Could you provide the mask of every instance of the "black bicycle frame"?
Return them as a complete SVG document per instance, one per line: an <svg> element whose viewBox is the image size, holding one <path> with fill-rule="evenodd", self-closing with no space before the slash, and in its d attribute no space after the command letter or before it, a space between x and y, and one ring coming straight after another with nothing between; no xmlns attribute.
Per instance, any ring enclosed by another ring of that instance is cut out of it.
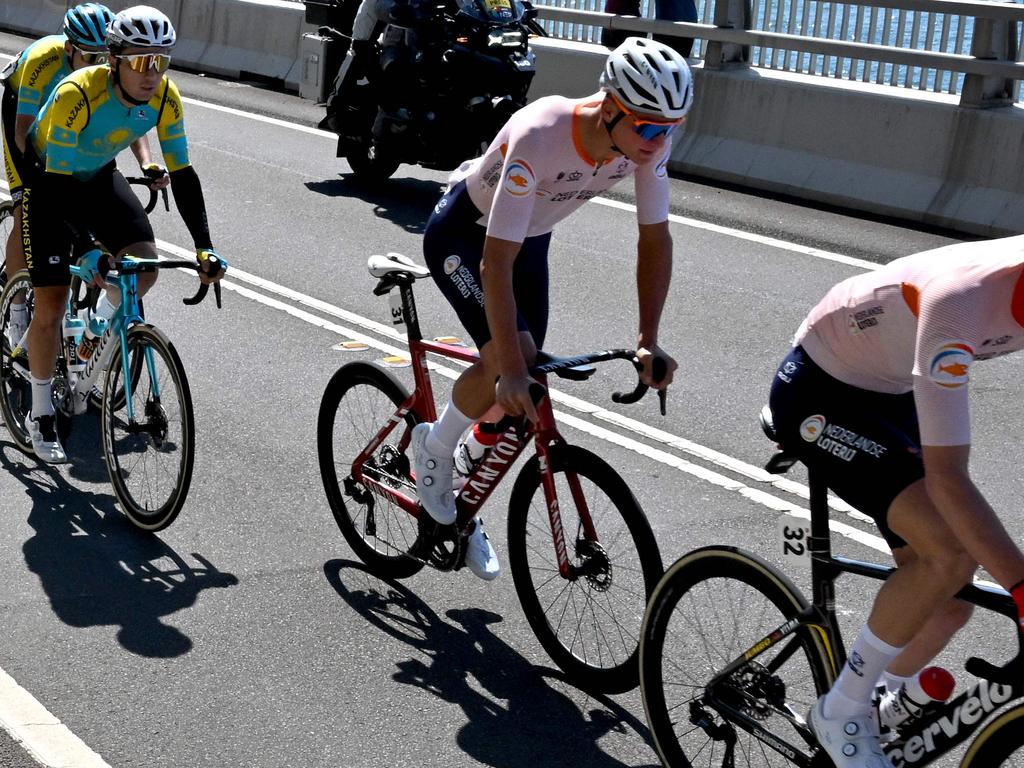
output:
<svg viewBox="0 0 1024 768"><path fill-rule="evenodd" d="M826 483L809 467L811 533L808 542L811 564L813 602L809 607L759 640L707 684L702 702L716 710L730 723L748 732L764 744L799 766L810 766L814 760L790 743L763 730L758 721L740 711L716 694L716 685L768 650L788 640L790 644L765 667L771 672L780 667L811 638L800 638L797 633L818 633L831 657L834 677L845 663L846 656L835 611L834 581L840 574L847 573L884 581L895 568L832 555ZM883 747L895 768L927 765L972 737L994 712L1013 700L1024 697L1024 680L1003 684L980 677L969 688L942 704L935 703L920 717L900 728L900 743ZM1016 607L1008 594L1002 589L971 583L959 591L956 597L971 604L1006 616L1016 622ZM816 742L808 728L793 720L794 725L810 746Z"/></svg>

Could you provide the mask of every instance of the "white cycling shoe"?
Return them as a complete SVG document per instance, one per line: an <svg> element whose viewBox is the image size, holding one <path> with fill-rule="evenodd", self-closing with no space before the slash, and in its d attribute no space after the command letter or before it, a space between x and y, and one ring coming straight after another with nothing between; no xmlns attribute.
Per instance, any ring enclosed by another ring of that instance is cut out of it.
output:
<svg viewBox="0 0 1024 768"><path fill-rule="evenodd" d="M25 421L25 426L31 440L34 452L39 459L48 464L59 464L67 462L67 457L56 432L55 416L51 415L45 415L34 420L29 413Z"/></svg>
<svg viewBox="0 0 1024 768"><path fill-rule="evenodd" d="M474 529L469 535L467 541L467 549L465 558L466 564L474 575L486 581L495 580L500 574L500 565L495 551L490 543L489 538L484 529L482 518L478 516L474 520Z"/></svg>
<svg viewBox="0 0 1024 768"><path fill-rule="evenodd" d="M823 715L823 705L825 698L824 694L815 703L808 715L808 725L817 738L821 746L832 760L837 768L892 768L892 764L882 750L879 741L879 731L870 711L858 716L829 719Z"/></svg>
<svg viewBox="0 0 1024 768"><path fill-rule="evenodd" d="M435 521L443 525L449 525L455 522L456 510L453 492L452 476L454 467L452 455L435 455L426 448L426 441L433 424L424 422L415 426L412 433L413 469L415 476L417 493L422 506Z"/></svg>

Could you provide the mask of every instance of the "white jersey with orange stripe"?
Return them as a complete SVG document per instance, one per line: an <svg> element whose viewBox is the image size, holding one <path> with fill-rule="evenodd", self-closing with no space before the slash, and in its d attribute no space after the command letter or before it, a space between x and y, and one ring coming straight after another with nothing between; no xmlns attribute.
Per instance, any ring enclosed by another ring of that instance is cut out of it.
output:
<svg viewBox="0 0 1024 768"><path fill-rule="evenodd" d="M867 390L896 394L914 391L923 445L966 445L970 443L968 396L969 369L973 362L1024 349L1024 235L997 240L957 244L901 258L876 271L852 277L834 286L803 322L795 338L822 369L840 381Z"/></svg>
<svg viewBox="0 0 1024 768"><path fill-rule="evenodd" d="M499 132L484 155L465 163L450 175L450 185L465 180L470 198L483 215L478 223L487 226L487 235L514 242L550 232L556 224L592 198L606 191L624 178L634 175L638 221L641 225L667 222L669 207L669 185L666 168L670 146L659 161L639 165L624 157L599 165L587 155L580 139L580 110L600 103L592 97L574 99L552 96L539 99L516 112Z"/></svg>

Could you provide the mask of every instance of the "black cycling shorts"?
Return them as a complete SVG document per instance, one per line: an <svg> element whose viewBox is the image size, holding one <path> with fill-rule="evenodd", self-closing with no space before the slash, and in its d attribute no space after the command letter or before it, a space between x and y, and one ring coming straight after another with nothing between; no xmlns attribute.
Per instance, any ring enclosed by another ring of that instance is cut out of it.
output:
<svg viewBox="0 0 1024 768"><path fill-rule="evenodd" d="M32 172L26 182L22 204L24 231L28 232L24 244L26 262L34 285L41 287L70 285L68 265L94 240L98 240L114 255L133 243L154 241L154 234L142 204L112 161L86 181L71 180L48 173Z"/></svg>
<svg viewBox="0 0 1024 768"><path fill-rule="evenodd" d="M5 83L2 98L0 102L0 125L2 125L2 139L4 156L5 172L14 205L20 204L25 179L27 175L24 155L19 151L15 142L15 132L17 105L17 91L9 85Z"/></svg>
<svg viewBox="0 0 1024 768"><path fill-rule="evenodd" d="M824 475L829 488L847 503L873 518L890 548L904 547L907 543L887 526L888 508L901 492L924 476L919 429L913 393L896 395L869 391L840 382L819 368L801 346L791 350L776 372L769 400L779 441L788 451L795 452L805 464Z"/></svg>
<svg viewBox="0 0 1024 768"><path fill-rule="evenodd" d="M423 244L425 260L436 283L478 348L482 348L491 338L484 308L484 298L480 270L486 231L478 222L482 215L472 202L464 182L459 182L448 191L437 204L426 226ZM513 268L513 287L517 310L517 329L530 333L538 350L543 347L548 323L548 251L552 233L525 238Z"/></svg>

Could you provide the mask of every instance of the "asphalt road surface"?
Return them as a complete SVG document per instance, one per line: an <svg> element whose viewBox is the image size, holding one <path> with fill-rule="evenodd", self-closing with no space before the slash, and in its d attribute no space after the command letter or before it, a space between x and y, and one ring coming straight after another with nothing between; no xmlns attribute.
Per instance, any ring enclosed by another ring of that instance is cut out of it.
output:
<svg viewBox="0 0 1024 768"><path fill-rule="evenodd" d="M203 184L215 245L231 264L223 308L182 306L196 278L165 272L147 300L147 318L167 332L185 362L196 408L197 454L192 489L180 518L160 535L141 535L118 512L101 456L96 414L81 416L67 445L73 463L55 470L21 454L0 428L0 667L110 766L304 766L655 766L638 694L593 697L563 681L529 630L508 573L486 585L467 573L424 572L402 583L383 583L356 562L332 520L316 466L315 419L323 388L337 366L355 358L380 359L398 341L386 332L387 301L374 297L365 259L373 252L400 251L419 259L422 228L446 175L404 165L388 185L372 192L353 182L330 137L312 130L322 111L307 101L247 84L172 72L184 96L192 158ZM652 397L633 407L612 405L609 392L631 385L628 367L605 366L587 383L557 382L555 388L627 419L618 424L578 411L565 437L599 454L623 475L651 519L666 565L696 545L736 543L775 561L774 532L779 512L743 493L755 487L793 504L801 498L750 478L772 452L756 423L776 365L805 312L834 282L898 256L951 242L957 237L675 178L672 202L676 263L660 342L681 362L665 418ZM635 343L634 224L628 184L608 201L590 203L557 229L553 240L550 352L567 354ZM1022 362L1020 356L989 362L974 372L974 475L1018 540L1024 528L1014 506L1020 487ZM1004 635L977 620L942 657L952 670L979 647L1005 654ZM422 325L431 337L462 331L431 283L416 290ZM838 609L851 632L863 622L875 587L846 578L839 584ZM174 207L152 217L163 252L193 249ZM504 565L506 485L490 501L485 519ZM850 537L835 537L842 553L888 562L886 552ZM26 756L0 734L0 764L21 766ZM339 352L333 346L359 333L374 342L366 352ZM674 435L672 445L644 437L645 426ZM0 51L13 54L25 41L0 35ZM841 522L872 535L872 525L844 514Z"/></svg>

